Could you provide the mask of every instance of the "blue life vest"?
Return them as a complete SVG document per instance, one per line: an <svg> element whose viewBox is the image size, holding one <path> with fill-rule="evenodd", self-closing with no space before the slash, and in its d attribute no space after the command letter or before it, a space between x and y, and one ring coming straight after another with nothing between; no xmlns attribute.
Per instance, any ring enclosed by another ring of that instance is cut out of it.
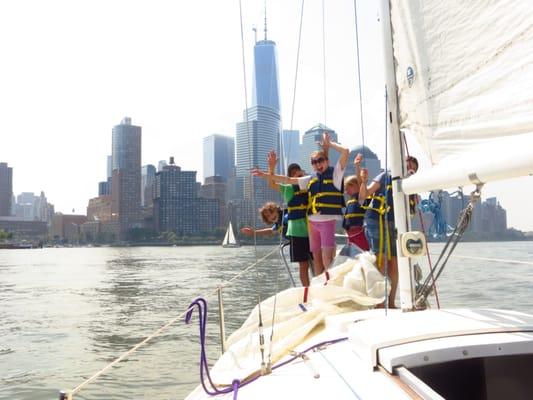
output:
<svg viewBox="0 0 533 400"><path fill-rule="evenodd" d="M288 214L287 210L280 210L278 214L278 219L272 226L272 230L277 232L281 234L283 238L286 238L287 231L288 225Z"/></svg>
<svg viewBox="0 0 533 400"><path fill-rule="evenodd" d="M292 185L294 190L293 196L289 201L287 205L288 207L288 220L295 220L305 218L307 213L308 205L308 194L307 190L300 190L299 185Z"/></svg>
<svg viewBox="0 0 533 400"><path fill-rule="evenodd" d="M347 230L352 227L357 226L363 226L364 218L365 214L365 210L364 206L360 205L358 198L358 194L354 194L346 203L346 208L344 216L343 225L343 229ZM366 200L365 202L367 205L368 203Z"/></svg>
<svg viewBox="0 0 533 400"><path fill-rule="evenodd" d="M309 202L309 207L308 214L316 214L318 213L326 215L342 215L342 209L344 206L343 183L341 186L341 191L334 186L333 179L333 174L334 168L330 166L323 173L311 178L308 184Z"/></svg>
<svg viewBox="0 0 533 400"><path fill-rule="evenodd" d="M394 221L394 214L392 190L392 182L390 174L386 173L385 179L380 180L380 189L370 197L370 202L366 210L366 218L379 219L387 215L387 221Z"/></svg>

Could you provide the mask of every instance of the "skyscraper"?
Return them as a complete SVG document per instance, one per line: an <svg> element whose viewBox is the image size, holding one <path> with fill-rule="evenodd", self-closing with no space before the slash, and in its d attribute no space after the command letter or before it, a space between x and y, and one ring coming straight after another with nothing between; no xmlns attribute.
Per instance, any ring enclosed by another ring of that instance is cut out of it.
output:
<svg viewBox="0 0 533 400"><path fill-rule="evenodd" d="M234 138L217 134L214 134L203 138L203 177L205 182L206 178L216 176L221 176L226 182L232 175L235 162L235 142Z"/></svg>
<svg viewBox="0 0 533 400"><path fill-rule="evenodd" d="M243 121L237 124L236 147L236 190L241 198L249 201L255 198L255 203L249 209L254 210L257 205L266 201L278 199L278 194L267 188L265 180L256 178L252 186L250 175L250 169L256 167L267 169L267 155L270 150L275 150L279 155L279 144L281 125L279 110L279 91L276 46L275 42L267 39L266 22L264 39L255 43L254 50L254 70L252 106L244 111Z"/></svg>
<svg viewBox="0 0 533 400"><path fill-rule="evenodd" d="M156 169L154 165L149 164L142 167L141 182L141 205L144 207L151 206L153 197L153 186L155 182Z"/></svg>
<svg viewBox="0 0 533 400"><path fill-rule="evenodd" d="M285 168L292 163L300 163L300 149L299 130L283 130L282 135L282 141L281 158L283 162L282 166Z"/></svg>
<svg viewBox="0 0 533 400"><path fill-rule="evenodd" d="M0 165L0 216L10 216L12 207L11 203L13 195L12 176L12 168L7 166L9 164L1 162Z"/></svg>
<svg viewBox="0 0 533 400"><path fill-rule="evenodd" d="M112 166L113 170L112 183L112 215L113 219L119 221L121 234L126 233L128 229L140 226L141 220L141 139L142 127L132 125L131 118L125 117L120 124L115 126L112 131Z"/></svg>

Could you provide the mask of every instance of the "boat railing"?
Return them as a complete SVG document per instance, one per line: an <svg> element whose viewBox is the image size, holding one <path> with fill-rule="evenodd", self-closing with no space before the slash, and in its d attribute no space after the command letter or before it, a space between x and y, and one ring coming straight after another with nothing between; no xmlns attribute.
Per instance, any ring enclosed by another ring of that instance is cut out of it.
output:
<svg viewBox="0 0 533 400"><path fill-rule="evenodd" d="M110 370L114 366L127 358L178 321L185 317L195 306L191 306L174 318L170 320L140 342L95 373L90 377L73 389L68 391L62 390L59 393L59 400L72 400L76 394ZM226 342L223 297L223 289L229 287L240 278L268 258L277 251L280 251L287 266L289 268L284 256L283 251L285 244L275 247L265 255L238 273L230 279L224 282L202 297L206 299L210 298L217 293L219 309L219 325L221 346L222 352L225 352ZM289 276L293 279L288 268Z"/></svg>

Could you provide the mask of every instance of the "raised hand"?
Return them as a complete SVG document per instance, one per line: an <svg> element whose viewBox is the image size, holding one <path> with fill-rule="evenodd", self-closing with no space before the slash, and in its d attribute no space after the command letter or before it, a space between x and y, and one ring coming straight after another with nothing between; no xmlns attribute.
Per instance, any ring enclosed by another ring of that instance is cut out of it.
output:
<svg viewBox="0 0 533 400"><path fill-rule="evenodd" d="M363 168L360 170L360 174L359 174L361 182L365 184L368 180L368 170L367 168Z"/></svg>
<svg viewBox="0 0 533 400"><path fill-rule="evenodd" d="M361 163L363 158L362 154L358 153L355 158L354 161L354 165L355 163L356 167L360 166Z"/></svg>
<svg viewBox="0 0 533 400"><path fill-rule="evenodd" d="M274 150L272 150L268 153L267 160L269 171L269 173L274 173L278 160L276 153Z"/></svg>

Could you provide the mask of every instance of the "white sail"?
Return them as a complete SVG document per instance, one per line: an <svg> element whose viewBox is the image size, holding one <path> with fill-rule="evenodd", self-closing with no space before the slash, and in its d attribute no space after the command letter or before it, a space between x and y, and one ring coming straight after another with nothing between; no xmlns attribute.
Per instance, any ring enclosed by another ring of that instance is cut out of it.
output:
<svg viewBox="0 0 533 400"><path fill-rule="evenodd" d="M235 237L231 222L230 221L225 235L222 244L225 247L234 247L238 246L238 244Z"/></svg>
<svg viewBox="0 0 533 400"><path fill-rule="evenodd" d="M416 174L402 183L403 192L410 193L525 175L533 173L533 90L533 23L533 2L514 0L487 1L481 0L443 2L435 0L400 0L391 2L391 20L399 107L400 129L418 141L434 167Z"/></svg>

